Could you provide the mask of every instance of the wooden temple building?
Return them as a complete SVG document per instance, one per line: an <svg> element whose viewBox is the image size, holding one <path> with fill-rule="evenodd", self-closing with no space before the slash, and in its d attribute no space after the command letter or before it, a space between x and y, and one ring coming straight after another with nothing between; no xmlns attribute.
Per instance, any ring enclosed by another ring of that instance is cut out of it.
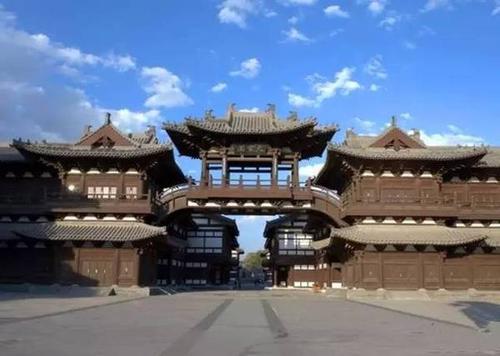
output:
<svg viewBox="0 0 500 356"><path fill-rule="evenodd" d="M189 243L188 233L197 226L189 216L183 218L182 224L174 223L167 227L156 224L157 218L156 196L165 188L186 182L186 178L174 160L172 145L159 144L153 126L139 134L124 134L113 124L107 115L104 125L94 131L87 127L78 142L69 144L32 143L15 139L12 145L0 148L0 283L53 283L98 286L118 285L123 286L184 283L185 254ZM231 263L231 252L237 232L234 227L224 233L219 262L214 279L223 282Z"/></svg>
<svg viewBox="0 0 500 356"><path fill-rule="evenodd" d="M407 134L394 122L378 136L362 136L349 130L341 144L329 143L338 129L335 125L320 127L314 118L301 119L293 111L287 118L279 118L272 104L263 112L241 112L231 105L224 116L216 118L210 110L201 118L188 117L182 122L163 124L174 145L160 144L153 126L139 134L121 132L107 116L104 125L94 131L88 126L78 142L62 144L16 140L10 145L0 147L0 283L76 284L97 286L216 285L233 283L238 265L238 226L224 215L280 215L267 223L264 233L268 259L265 263L273 286L304 288L327 287L406 289L500 289L500 148L426 146L416 130ZM318 176L301 183L299 172L299 161L324 154L326 148L326 161ZM174 146L180 154L200 161L200 178L186 178L174 159Z"/></svg>

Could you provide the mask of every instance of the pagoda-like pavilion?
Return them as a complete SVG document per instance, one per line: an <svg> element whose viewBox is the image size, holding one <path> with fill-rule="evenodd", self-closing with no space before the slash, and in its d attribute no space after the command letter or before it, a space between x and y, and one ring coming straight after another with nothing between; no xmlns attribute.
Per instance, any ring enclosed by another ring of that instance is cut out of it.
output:
<svg viewBox="0 0 500 356"><path fill-rule="evenodd" d="M260 112L237 111L234 104L229 106L225 117L215 117L210 109L202 119L189 117L182 123L167 123L163 126L182 155L201 159L201 185L218 184L223 186L242 183L248 185L260 184L273 186L289 184L299 186L298 161L321 155L330 140L337 130L337 126L319 127L315 118L299 119L294 111L285 119L278 118L274 105L269 105L266 111ZM239 173L240 177L235 179L235 175Z"/></svg>

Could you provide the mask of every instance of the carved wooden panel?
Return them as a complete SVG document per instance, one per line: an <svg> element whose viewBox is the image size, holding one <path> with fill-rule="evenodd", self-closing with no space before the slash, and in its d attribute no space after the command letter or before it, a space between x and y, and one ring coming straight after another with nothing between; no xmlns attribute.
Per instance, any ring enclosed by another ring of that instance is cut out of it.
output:
<svg viewBox="0 0 500 356"><path fill-rule="evenodd" d="M411 203L417 201L418 195L419 197L417 189L407 188L383 188L381 192L381 201L388 203Z"/></svg>

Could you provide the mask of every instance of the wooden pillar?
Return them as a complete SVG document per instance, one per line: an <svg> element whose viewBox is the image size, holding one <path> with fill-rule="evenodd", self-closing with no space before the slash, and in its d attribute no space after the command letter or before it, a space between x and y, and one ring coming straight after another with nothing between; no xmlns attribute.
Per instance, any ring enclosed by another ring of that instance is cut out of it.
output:
<svg viewBox="0 0 500 356"><path fill-rule="evenodd" d="M271 177L271 185L274 186L278 185L278 152L279 151L275 150L273 152L272 164Z"/></svg>
<svg viewBox="0 0 500 356"><path fill-rule="evenodd" d="M201 175L200 177L201 181L201 185L204 186L208 185L208 174L207 157L207 153L204 151L202 151L201 154L202 162L201 171Z"/></svg>
<svg viewBox="0 0 500 356"><path fill-rule="evenodd" d="M273 282L273 286L276 287L278 286L278 270L276 265L273 265L272 272Z"/></svg>
<svg viewBox="0 0 500 356"><path fill-rule="evenodd" d="M295 187L299 186L299 169L298 171L299 155L297 154L295 154L293 159L292 172L292 186Z"/></svg>
<svg viewBox="0 0 500 356"><path fill-rule="evenodd" d="M118 196L121 196L126 198L126 199L130 198L126 196L125 181L125 171L121 170L123 171L120 171L120 191L118 192ZM137 189L137 198L139 198L142 192L139 192L139 189ZM132 198L134 197L129 197Z"/></svg>
<svg viewBox="0 0 500 356"><path fill-rule="evenodd" d="M85 184L86 186L86 172L83 172L82 170L80 177L80 194L85 195L87 190Z"/></svg>
<svg viewBox="0 0 500 356"><path fill-rule="evenodd" d="M228 152L224 151L222 157L222 170L221 174L222 180L222 185L225 186L229 184L228 166L227 159L227 153Z"/></svg>

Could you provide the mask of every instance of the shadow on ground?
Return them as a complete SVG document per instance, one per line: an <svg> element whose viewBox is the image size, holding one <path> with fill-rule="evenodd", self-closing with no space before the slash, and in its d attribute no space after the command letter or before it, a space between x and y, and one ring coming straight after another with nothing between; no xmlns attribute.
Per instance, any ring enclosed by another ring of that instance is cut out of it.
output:
<svg viewBox="0 0 500 356"><path fill-rule="evenodd" d="M476 324L476 326L482 329L485 329L489 327L491 322L500 322L500 305L494 303L479 301L462 301L451 304L461 309L462 314L463 313Z"/></svg>

